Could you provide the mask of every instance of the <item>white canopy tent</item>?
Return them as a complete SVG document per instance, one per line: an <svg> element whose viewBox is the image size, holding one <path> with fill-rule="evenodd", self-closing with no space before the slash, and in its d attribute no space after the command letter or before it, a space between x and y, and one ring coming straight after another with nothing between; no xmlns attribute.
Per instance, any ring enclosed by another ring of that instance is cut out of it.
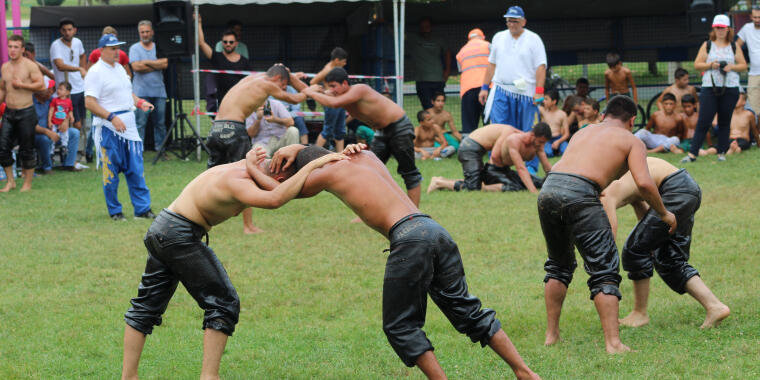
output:
<svg viewBox="0 0 760 380"><path fill-rule="evenodd" d="M399 104L403 106L403 80L404 64L403 60L404 52L404 45L403 41L405 18L405 8L406 0L393 0L393 17L394 49L396 80L396 99ZM347 2L376 2L382 0L192 0L194 13L197 19L200 5L240 5L255 4L259 5L276 4L309 3L332 3L340 1ZM195 52L192 58L194 94L194 108L196 111L200 109L200 92L199 57L198 32L197 23L194 23L195 27ZM200 114L196 113L196 132L200 133L199 129L200 125ZM197 155L200 160L200 147L198 147ZM400 20L399 17L399 3L401 3Z"/></svg>

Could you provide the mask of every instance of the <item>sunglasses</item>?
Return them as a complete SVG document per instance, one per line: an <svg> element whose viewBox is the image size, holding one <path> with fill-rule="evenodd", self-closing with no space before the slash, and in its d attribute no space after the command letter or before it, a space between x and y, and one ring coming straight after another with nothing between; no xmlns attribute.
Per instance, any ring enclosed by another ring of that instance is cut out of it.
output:
<svg viewBox="0 0 760 380"><path fill-rule="evenodd" d="M226 45L231 45L235 43L236 41L223 40L222 43Z"/></svg>

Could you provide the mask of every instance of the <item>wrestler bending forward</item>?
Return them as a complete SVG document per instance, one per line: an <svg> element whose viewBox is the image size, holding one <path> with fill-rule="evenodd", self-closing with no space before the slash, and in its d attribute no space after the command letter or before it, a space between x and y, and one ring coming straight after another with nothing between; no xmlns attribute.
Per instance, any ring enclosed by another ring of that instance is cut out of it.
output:
<svg viewBox="0 0 760 380"><path fill-rule="evenodd" d="M345 158L339 154L327 155L308 164L298 173L287 172L290 178L269 192L261 189L252 181L252 176L268 167L263 150L250 150L244 160L216 166L203 172L188 184L176 200L156 217L145 236L144 243L148 251L147 262L137 296L131 300L132 306L125 315L124 353L122 379L137 379L139 359L147 336L162 320L162 316L180 281L205 312L203 322L204 336L201 380L218 379L220 362L228 336L232 335L238 319L240 304L237 293L220 261L208 245L208 230L249 207L273 209L282 206L298 194L308 174L328 162ZM200 240L206 235L206 245Z"/></svg>
<svg viewBox="0 0 760 380"><path fill-rule="evenodd" d="M617 222L616 209L629 204L633 207L639 222L628 236L622 252L622 264L633 284L634 292L634 310L626 317L620 320L621 324L633 327L645 326L649 321L647 310L650 278L652 278L654 269L671 289L680 294L688 293L705 308L706 316L701 328L715 327L730 314L730 309L717 298L703 282L698 271L688 263L690 253L691 235L695 214L701 204L701 189L685 169L679 169L660 158L648 157L647 162L650 174L657 186L665 207L675 215L677 220L677 228L674 234L669 235L667 229L656 214L644 201L635 184L630 172L613 182L603 191L601 199L610 222L614 234L617 230Z"/></svg>
<svg viewBox="0 0 760 380"><path fill-rule="evenodd" d="M584 260L584 268L590 276L587 282L603 328L606 349L610 354L631 350L620 341L618 319L620 292L619 257L612 230L599 198L602 189L629 170L642 197L670 228L670 234L676 229L676 218L663 204L656 186L649 173L646 160L646 146L631 133L637 110L635 103L627 96L615 96L608 102L605 120L582 129L573 136L564 154L548 174L537 200L540 223L546 241L548 256L545 266L545 299L547 314L546 346L559 341L559 319L563 302L576 266L574 245Z"/></svg>
<svg viewBox="0 0 760 380"><path fill-rule="evenodd" d="M419 210L393 179L385 166L373 153L359 150L367 147L362 145L349 145L343 153L351 154L349 160L329 164L309 175L300 196L311 197L323 190L333 193L355 212L363 222L390 240L390 252L386 265L383 290L383 328L393 349L407 366L418 366L429 379L446 379L445 374L433 352L433 347L422 329L425 319L428 294L458 331L468 335L473 342L479 342L482 346L489 345L512 369L519 379L539 379L524 362L497 320L493 310L481 308L481 300L469 294L461 258L456 244L445 229ZM294 162L298 169L330 152L320 147L292 145L281 149L274 155L272 173L278 173L277 163L287 161L286 167ZM253 178L265 189L277 185L270 177L259 174Z"/></svg>

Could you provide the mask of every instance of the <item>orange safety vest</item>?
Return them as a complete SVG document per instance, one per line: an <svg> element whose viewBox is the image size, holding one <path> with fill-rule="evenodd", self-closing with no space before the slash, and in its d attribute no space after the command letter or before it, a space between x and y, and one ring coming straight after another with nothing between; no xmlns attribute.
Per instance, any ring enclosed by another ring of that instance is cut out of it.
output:
<svg viewBox="0 0 760 380"><path fill-rule="evenodd" d="M488 59L490 52L490 42L479 39L472 39L465 45L461 49L456 56L457 62L461 73L460 84L460 96L472 88L480 88L482 84L489 63Z"/></svg>

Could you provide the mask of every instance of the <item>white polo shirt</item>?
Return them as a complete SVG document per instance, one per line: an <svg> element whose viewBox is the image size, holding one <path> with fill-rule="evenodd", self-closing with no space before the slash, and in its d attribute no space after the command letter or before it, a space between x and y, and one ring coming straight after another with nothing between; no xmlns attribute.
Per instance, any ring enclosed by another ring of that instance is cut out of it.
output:
<svg viewBox="0 0 760 380"><path fill-rule="evenodd" d="M749 52L749 57L750 61L749 68L749 75L760 75L760 29L756 28L752 22L749 22L742 27L737 36L742 39L747 45Z"/></svg>
<svg viewBox="0 0 760 380"><path fill-rule="evenodd" d="M79 71L65 72L58 70L54 62L55 59L61 59L64 64L72 66L79 67L80 57L85 51L82 42L78 38L74 37L71 42L71 47L65 45L60 38L56 39L50 46L50 62L53 68L56 83L60 83L66 80L71 84L72 88L71 93L74 94L82 93L84 90L84 82Z"/></svg>
<svg viewBox="0 0 760 380"><path fill-rule="evenodd" d="M86 76L84 82L84 95L95 98L98 104L110 112L129 111L134 109L134 101L132 95L132 85L124 67L116 62L112 66L101 59L91 67ZM94 117L93 124L104 126L126 139L134 141L141 141L135 124L133 112L128 112L117 115L124 123L127 129L122 133L116 131L111 123L98 117Z"/></svg>
<svg viewBox="0 0 760 380"><path fill-rule="evenodd" d="M489 62L496 65L495 73L492 81L504 87L509 91L532 97L535 93L536 79L535 74L538 66L547 64L545 47L540 37L535 33L527 29L523 29L523 33L515 40L507 29L498 33L492 38ZM522 91L514 85L519 78L527 82Z"/></svg>

